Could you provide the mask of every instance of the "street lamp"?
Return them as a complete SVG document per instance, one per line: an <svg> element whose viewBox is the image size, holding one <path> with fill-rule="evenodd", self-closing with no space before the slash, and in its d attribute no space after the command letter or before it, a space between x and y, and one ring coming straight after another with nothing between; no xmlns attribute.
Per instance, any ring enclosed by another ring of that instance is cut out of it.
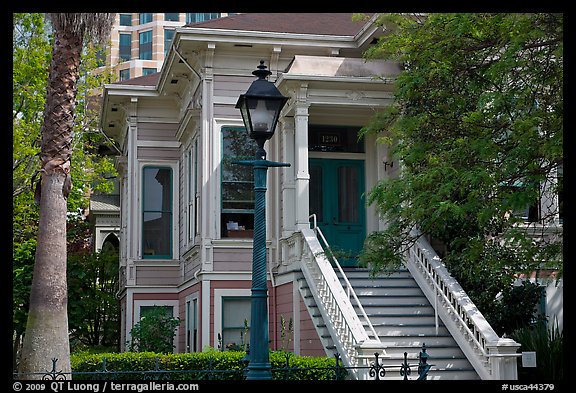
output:
<svg viewBox="0 0 576 393"><path fill-rule="evenodd" d="M269 339L267 302L266 239L265 200L267 171L269 167L287 167L291 164L270 161L266 160L266 154L263 144L273 136L280 112L288 99L281 94L273 83L265 79L271 74L261 59L260 64L252 74L258 77L251 85L245 94L240 95L236 105L241 112L244 123L249 132L250 138L255 140L258 146L254 160L235 161L238 164L252 166L254 173L254 227L252 271L250 340L247 379L252 380L268 380L272 378L268 344Z"/></svg>

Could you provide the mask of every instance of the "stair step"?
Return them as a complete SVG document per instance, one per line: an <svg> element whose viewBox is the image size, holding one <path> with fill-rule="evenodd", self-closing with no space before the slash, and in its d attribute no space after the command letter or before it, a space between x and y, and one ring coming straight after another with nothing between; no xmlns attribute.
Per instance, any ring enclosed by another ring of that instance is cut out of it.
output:
<svg viewBox="0 0 576 393"><path fill-rule="evenodd" d="M428 374L427 380L443 379L454 380L460 379L465 380L480 378L441 320L437 320L432 306L407 269L370 278L368 269L345 269L346 276L385 348L387 356L378 360L386 367L395 366L386 370L386 379L404 379L399 373L399 367L404 359L404 353L408 353L408 362L413 367L409 379L417 379L418 356L424 343L427 349L428 363L434 365ZM300 282L300 292L314 322L317 333L323 343L327 354L335 354L337 350L319 310L315 305L315 300L304 278ZM362 322L363 320L359 307L352 298L352 303ZM337 269L336 272L344 288L347 283ZM368 332L368 324L363 322L365 327Z"/></svg>

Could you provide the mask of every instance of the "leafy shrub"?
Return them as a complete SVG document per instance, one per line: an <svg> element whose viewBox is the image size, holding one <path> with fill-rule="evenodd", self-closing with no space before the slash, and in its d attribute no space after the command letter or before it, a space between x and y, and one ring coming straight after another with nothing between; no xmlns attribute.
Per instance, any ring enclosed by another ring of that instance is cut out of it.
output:
<svg viewBox="0 0 576 393"><path fill-rule="evenodd" d="M172 353L174 348L175 329L180 323L179 319L167 314L166 309L160 306L153 306L139 322L135 324L131 331L132 342L129 342L129 351L144 352Z"/></svg>
<svg viewBox="0 0 576 393"><path fill-rule="evenodd" d="M518 372L519 380L563 380L563 332L559 327L557 322L550 327L546 321L538 321L536 324L518 329L511 334L511 338L521 344L521 351L526 352L532 351L536 352L536 359L537 367L533 368L522 367L521 361L518 361Z"/></svg>
<svg viewBox="0 0 576 393"><path fill-rule="evenodd" d="M71 364L73 372L73 378L86 380L97 379L132 380L154 379L189 380L223 379L232 380L244 380L247 363L245 357L247 353L239 351L227 351L223 352L213 350L202 352L171 354L148 352L132 352L97 354L91 354L84 352L71 354ZM273 379L314 380L327 380L336 379L335 364L335 359L327 357L312 357L300 356L280 351L270 351L270 358ZM343 376L347 372L342 370Z"/></svg>

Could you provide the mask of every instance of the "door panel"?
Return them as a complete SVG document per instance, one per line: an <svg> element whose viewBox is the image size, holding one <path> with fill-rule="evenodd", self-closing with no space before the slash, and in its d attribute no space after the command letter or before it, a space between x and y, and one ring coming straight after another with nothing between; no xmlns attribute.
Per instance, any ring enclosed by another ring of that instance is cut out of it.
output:
<svg viewBox="0 0 576 393"><path fill-rule="evenodd" d="M360 160L310 159L309 165L310 177L310 214L317 214L317 223L331 247L335 251L342 266L357 266L356 256L362 248L365 237L365 205L363 197L364 189L364 162Z"/></svg>

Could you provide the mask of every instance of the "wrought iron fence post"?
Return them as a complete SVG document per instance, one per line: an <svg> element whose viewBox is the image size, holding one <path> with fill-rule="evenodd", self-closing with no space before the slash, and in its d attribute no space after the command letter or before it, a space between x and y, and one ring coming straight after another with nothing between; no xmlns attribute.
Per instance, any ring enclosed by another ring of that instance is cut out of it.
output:
<svg viewBox="0 0 576 393"><path fill-rule="evenodd" d="M378 358L379 354L377 352L373 354L375 355L375 361L369 369L369 376L375 378L375 380L380 380L380 377L384 378L386 373L386 371L383 365L379 363Z"/></svg>
<svg viewBox="0 0 576 393"><path fill-rule="evenodd" d="M335 367L334 365L335 373L335 379L338 380L343 380L345 375L345 371L344 367L341 363L341 357L338 352L334 354L335 360Z"/></svg>
<svg viewBox="0 0 576 393"><path fill-rule="evenodd" d="M208 372L204 374L207 375L207 380L212 380L212 379L211 375L213 374L212 371L214 370L213 361L214 360L213 357L210 357L209 360L208 368Z"/></svg>
<svg viewBox="0 0 576 393"><path fill-rule="evenodd" d="M66 379L65 373L61 371L56 371L56 364L58 360L57 358L52 358L52 370L47 372L43 375L42 380L59 380Z"/></svg>
<svg viewBox="0 0 576 393"><path fill-rule="evenodd" d="M408 380L408 375L412 374L411 373L411 369L409 363L408 365L407 356L407 352L404 352L404 360L400 367L400 375L403 376L403 380Z"/></svg>

